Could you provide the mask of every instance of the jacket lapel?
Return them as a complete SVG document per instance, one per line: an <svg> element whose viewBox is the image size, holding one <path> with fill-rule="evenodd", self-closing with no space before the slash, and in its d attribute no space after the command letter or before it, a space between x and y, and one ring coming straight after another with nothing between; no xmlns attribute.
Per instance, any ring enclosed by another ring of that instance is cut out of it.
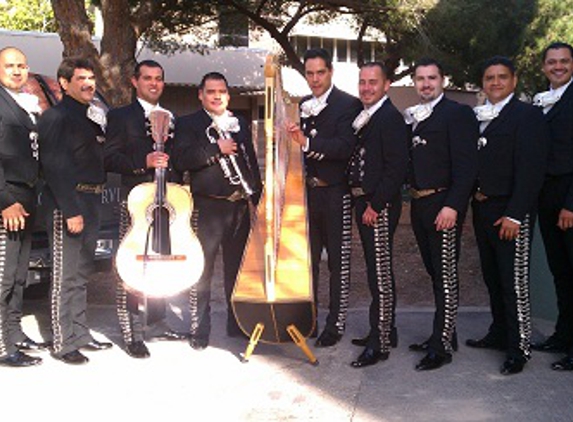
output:
<svg viewBox="0 0 573 422"><path fill-rule="evenodd" d="M546 115L546 120L549 121L553 119L560 111L565 105L567 103L573 100L573 83L571 83L562 96L558 102L554 104L554 105L549 111Z"/></svg>
<svg viewBox="0 0 573 422"><path fill-rule="evenodd" d="M25 127L30 130L34 130L34 124L26 111L20 107L8 92L4 88L0 87L0 101L3 101L6 105L8 109L10 109L16 119Z"/></svg>
<svg viewBox="0 0 573 422"><path fill-rule="evenodd" d="M419 132L423 131L424 128L431 124L432 121L436 114L438 114L444 106L447 100L448 99L444 96L436 105L433 109L432 113L429 117L422 121L417 124L416 129L412 131L414 134L418 134Z"/></svg>
<svg viewBox="0 0 573 422"><path fill-rule="evenodd" d="M363 138L367 138L368 136L375 124L375 120L379 118L385 111L388 107L388 105L392 103L391 102L390 98L387 98L382 105L370 118L368 122L362 130L361 129L360 136Z"/></svg>
<svg viewBox="0 0 573 422"><path fill-rule="evenodd" d="M504 106L499 115L488 124L483 133L484 136L493 131L499 126L503 124L503 122L507 119L510 114L511 110L514 106L519 100L514 96L506 106Z"/></svg>

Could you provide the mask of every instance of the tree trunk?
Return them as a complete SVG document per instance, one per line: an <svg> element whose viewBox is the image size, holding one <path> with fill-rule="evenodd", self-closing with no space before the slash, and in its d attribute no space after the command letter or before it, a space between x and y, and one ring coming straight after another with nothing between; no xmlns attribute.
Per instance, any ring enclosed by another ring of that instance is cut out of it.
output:
<svg viewBox="0 0 573 422"><path fill-rule="evenodd" d="M103 69L103 76L109 85L106 90L106 99L115 107L129 103L132 98L132 87L130 81L136 63L135 54L137 43L137 35L131 20L130 11L128 0L102 0L102 15L105 23L101 46L100 62Z"/></svg>
<svg viewBox="0 0 573 422"><path fill-rule="evenodd" d="M102 0L102 12L105 25L99 53L92 40L93 26L87 15L84 0L51 0L54 13L58 26L58 32L64 47L63 57L82 56L93 62L95 69L98 90L112 107L123 105L131 101L131 88L130 79L135 63L135 53L137 38L131 19L129 4L128 0Z"/></svg>

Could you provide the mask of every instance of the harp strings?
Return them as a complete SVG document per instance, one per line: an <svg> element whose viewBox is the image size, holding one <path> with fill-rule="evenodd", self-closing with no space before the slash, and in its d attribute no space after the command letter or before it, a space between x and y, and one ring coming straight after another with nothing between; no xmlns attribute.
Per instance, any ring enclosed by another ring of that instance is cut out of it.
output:
<svg viewBox="0 0 573 422"><path fill-rule="evenodd" d="M285 202L285 193L286 179L289 166L289 160L291 144L290 137L286 130L286 122L290 119L289 110L290 99L283 89L280 68L277 68L275 73L274 114L275 119L273 127L274 133L274 167L275 181L274 188L275 218L274 216L275 226L274 231L275 235L274 244L276 253L280 242L278 234L282 223L282 218Z"/></svg>

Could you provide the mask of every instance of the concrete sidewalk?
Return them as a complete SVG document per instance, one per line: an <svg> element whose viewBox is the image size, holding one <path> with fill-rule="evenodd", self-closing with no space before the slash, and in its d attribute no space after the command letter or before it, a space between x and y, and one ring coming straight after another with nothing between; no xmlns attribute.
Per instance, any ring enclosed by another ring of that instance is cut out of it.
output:
<svg viewBox="0 0 573 422"><path fill-rule="evenodd" d="M451 364L435 371L420 373L413 368L422 355L408 351L408 344L425 339L430 331L432 315L431 309L400 309L398 313L399 347L392 350L389 360L368 368L354 369L349 364L362 350L350 344L350 338L366 334L367 308L351 309L347 331L340 344L328 349L312 349L319 360L319 366L311 366L297 346L260 344L247 364L240 363L239 355L247 345L245 340L227 338L224 333L225 313L221 306L213 310L213 330L210 347L200 353L192 350L186 342L150 342L151 359L139 360L128 357L117 344L112 350L89 353L90 363L79 367L66 365L49 357L47 353L41 367L18 369L0 367L0 393L3 408L9 408L15 419L29 419L18 416L18 412L42 414L45 421L172 421L176 420L251 421L530 421L573 421L573 373L553 372L548 366L560 356L535 353L523 373L512 376L500 376L499 369L504 357L501 352L472 350L463 345L465 339L483 336L489 324L489 315L484 309L466 308L460 310L458 329L461 345ZM114 308L109 306L90 306L89 315L95 337L121 344ZM47 326L47 301L28 302L24 323L26 332L37 339ZM183 330L187 323L184 306L175 304L171 316L173 328ZM535 337L551 333L551 325L543 321L535 321Z"/></svg>

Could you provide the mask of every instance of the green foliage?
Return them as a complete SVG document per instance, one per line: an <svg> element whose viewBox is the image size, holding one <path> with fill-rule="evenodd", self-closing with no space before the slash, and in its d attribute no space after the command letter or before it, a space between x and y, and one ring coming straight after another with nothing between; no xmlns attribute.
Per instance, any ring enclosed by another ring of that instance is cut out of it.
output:
<svg viewBox="0 0 573 422"><path fill-rule="evenodd" d="M538 0L538 7L536 15L526 32L524 42L520 53L517 58L517 65L520 75L521 87L529 94L533 94L536 92L547 89L547 82L541 71L542 61L542 52L544 48L552 42L559 41L566 42L573 45L573 0Z"/></svg>
<svg viewBox="0 0 573 422"><path fill-rule="evenodd" d="M51 0L0 0L0 27L11 30L35 31L44 32L55 32L56 28L56 24L50 1Z"/></svg>
<svg viewBox="0 0 573 422"><path fill-rule="evenodd" d="M515 57L519 51L528 27L535 15L537 0L449 0L437 2L435 7L429 11L421 28L423 36L419 36L417 45L411 44L405 55L406 59L414 60L418 57L427 55L435 57L443 63L447 73L451 75L456 86L463 86L465 82L479 84L481 63L491 56L500 55Z"/></svg>

